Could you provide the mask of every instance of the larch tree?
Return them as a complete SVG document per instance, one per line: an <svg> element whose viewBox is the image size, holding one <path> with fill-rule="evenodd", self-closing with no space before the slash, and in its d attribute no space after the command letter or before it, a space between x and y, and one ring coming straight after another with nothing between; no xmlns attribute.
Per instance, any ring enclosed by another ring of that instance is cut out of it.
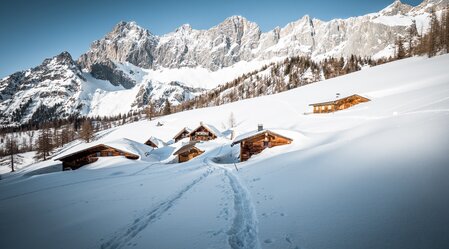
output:
<svg viewBox="0 0 449 249"><path fill-rule="evenodd" d="M169 99L166 99L164 105L163 111L163 115L167 115L171 114L171 105L169 101L167 100Z"/></svg>
<svg viewBox="0 0 449 249"><path fill-rule="evenodd" d="M403 42L402 37L398 37L397 41L396 42L396 58L398 59L402 59L406 57L406 53Z"/></svg>
<svg viewBox="0 0 449 249"><path fill-rule="evenodd" d="M52 151L54 147L51 130L47 127L44 127L41 131L38 137L36 142L35 147L37 151L36 157L39 159L47 160L48 157Z"/></svg>
<svg viewBox="0 0 449 249"><path fill-rule="evenodd" d="M90 120L85 120L82 125L81 127L80 138L83 140L88 143L93 140L94 135L94 131Z"/></svg>
<svg viewBox="0 0 449 249"><path fill-rule="evenodd" d="M153 103L150 102L146 108L144 110L145 114L147 119L151 121L152 117L153 119L154 114L154 110Z"/></svg>
<svg viewBox="0 0 449 249"><path fill-rule="evenodd" d="M10 162L11 172L13 172L15 171L14 164L14 157L16 153L17 155L18 149L18 145L16 139L13 137L8 137L7 136L5 145L6 153L6 154L10 156Z"/></svg>

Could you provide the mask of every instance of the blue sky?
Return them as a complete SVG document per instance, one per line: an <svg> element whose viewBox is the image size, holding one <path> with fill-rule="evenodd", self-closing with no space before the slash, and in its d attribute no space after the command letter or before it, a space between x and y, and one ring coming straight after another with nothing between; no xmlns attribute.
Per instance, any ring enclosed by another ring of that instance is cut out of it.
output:
<svg viewBox="0 0 449 249"><path fill-rule="evenodd" d="M367 1L353 0L324 0L320 1L300 0L221 0L217 1L209 0L192 0L180 1L170 0L154 1L132 0L111 1L79 0L74 1L56 0L2 0L0 4L0 77L6 76L14 72L39 65L43 59L56 55L63 51L69 51L75 59L88 50L91 42L100 38L110 31L115 24L122 20L129 21L136 21L139 25L148 29L153 33L159 35L172 31L184 23L189 23L194 29L207 29L219 23L231 15L241 15L252 21L258 23L264 32L300 18L305 14L325 20L336 18L341 18L375 12L391 4L394 0L371 0ZM403 2L413 5L419 4L422 0L403 0Z"/></svg>

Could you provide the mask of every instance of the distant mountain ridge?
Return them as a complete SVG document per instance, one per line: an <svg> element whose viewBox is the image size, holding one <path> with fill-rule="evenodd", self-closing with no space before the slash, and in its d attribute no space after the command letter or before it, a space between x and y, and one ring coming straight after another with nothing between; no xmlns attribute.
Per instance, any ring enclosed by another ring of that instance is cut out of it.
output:
<svg viewBox="0 0 449 249"><path fill-rule="evenodd" d="M9 126L23 124L29 121L48 120L52 118L64 118L71 115L92 116L109 116L140 110L152 101L159 110L167 98L172 104L178 104L197 96L205 90L230 80L242 74L260 68L259 64L296 56L307 56L315 60L321 60L328 57L368 56L378 58L394 55L394 44L397 37L406 37L409 26L416 24L418 32L427 32L431 10L440 11L449 4L449 0L426 0L415 7L396 1L379 12L356 17L324 21L306 16L281 28L278 27L268 32L262 32L257 24L239 16L229 17L221 23L207 30L196 30L186 23L172 32L161 36L155 35L133 22L120 22L103 38L93 42L90 49L75 61L67 51L46 60L39 66L13 74L0 80L0 125Z"/></svg>

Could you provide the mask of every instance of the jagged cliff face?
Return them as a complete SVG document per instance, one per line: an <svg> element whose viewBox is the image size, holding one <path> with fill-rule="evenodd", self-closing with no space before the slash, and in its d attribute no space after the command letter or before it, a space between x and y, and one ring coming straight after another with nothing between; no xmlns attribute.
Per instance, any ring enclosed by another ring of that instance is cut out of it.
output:
<svg viewBox="0 0 449 249"><path fill-rule="evenodd" d="M78 61L82 67L90 69L92 65L109 60L117 62L129 62L139 67L148 68L152 66L154 48L158 42L158 38L150 33L149 31L140 27L134 22L119 22L111 32L106 35L103 39L93 42L89 51L81 56Z"/></svg>
<svg viewBox="0 0 449 249"><path fill-rule="evenodd" d="M65 52L50 59L46 59L41 65L25 71L19 72L5 78L0 81L0 120L2 124L13 124L20 123L25 120L32 120L39 121L42 119L50 119L50 114L54 117L63 117L73 113L80 101L76 95L76 93L80 92L85 79L79 67L73 60L69 53Z"/></svg>
<svg viewBox="0 0 449 249"><path fill-rule="evenodd" d="M279 28L263 33L257 24L239 16L235 16L228 18L218 25L206 30L196 30L188 25L183 25L171 33L159 37L140 27L133 22L127 23L121 22L108 34L102 39L93 43L91 50L82 56L79 61L84 68L91 68L93 64L107 60L111 60L115 62L128 62L143 68L157 68L202 67L213 71L230 66L242 60L247 61L258 59L269 59L275 57L306 55L319 59L328 56L349 56L353 54L363 56L373 56L381 52L394 43L398 36L405 36L408 28L415 20L419 31L427 28L427 17L432 8L437 11L443 9L449 0L426 0L418 6L414 7L397 1L379 12L363 16L344 19L337 19L326 22L306 16L295 22L289 23L284 28Z"/></svg>
<svg viewBox="0 0 449 249"><path fill-rule="evenodd" d="M49 121L55 119L67 118L71 115L92 116L108 116L129 113L127 112L141 110L151 102L155 103L155 109L160 108L166 98L174 104L178 104L201 93L202 89L191 88L178 82L170 82L164 83L152 80L142 80L138 78L140 73L137 68L128 69L122 65L117 71L125 78L134 83L133 87L125 87L126 83L112 84L108 81L95 79L91 74L81 71L80 67L66 51L59 55L45 60L41 65L34 68L16 73L0 80L0 126L16 126L30 121L35 122Z"/></svg>

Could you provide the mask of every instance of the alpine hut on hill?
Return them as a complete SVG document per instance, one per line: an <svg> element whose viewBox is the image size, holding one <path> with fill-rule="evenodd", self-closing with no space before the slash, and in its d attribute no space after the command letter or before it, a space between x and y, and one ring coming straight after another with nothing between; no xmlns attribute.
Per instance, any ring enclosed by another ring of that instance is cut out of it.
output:
<svg viewBox="0 0 449 249"><path fill-rule="evenodd" d="M192 130L186 127L184 127L181 131L176 134L173 138L175 142L175 143L182 139L187 138Z"/></svg>
<svg viewBox="0 0 449 249"><path fill-rule="evenodd" d="M145 144L151 147L156 148L160 148L165 146L165 144L162 140L152 136L143 144Z"/></svg>
<svg viewBox="0 0 449 249"><path fill-rule="evenodd" d="M353 95L331 101L312 104L309 105L314 107L313 108L313 113L328 113L346 109L361 103L370 101L370 99L361 96L356 94Z"/></svg>
<svg viewBox="0 0 449 249"><path fill-rule="evenodd" d="M85 165L96 162L100 157L113 157L122 156L128 159L135 160L139 159L140 155L144 153L150 149L149 147L143 144L127 139L114 140L116 141L93 144L89 147L85 146L78 146L56 157L54 160L62 161L63 170L74 170L79 168Z"/></svg>
<svg viewBox="0 0 449 249"><path fill-rule="evenodd" d="M222 136L221 132L218 129L211 125L205 124L201 122L199 127L198 127L191 132L190 131L189 138L190 136L190 141L207 141L215 139L220 136Z"/></svg>
<svg viewBox="0 0 449 249"><path fill-rule="evenodd" d="M269 130L263 129L263 125L258 125L258 130L254 131L238 136L231 145L232 147L236 144L240 143L240 161L245 161L249 159L253 155L258 154L264 150L264 149L282 145L290 144L293 140L289 138L276 133Z"/></svg>
<svg viewBox="0 0 449 249"><path fill-rule="evenodd" d="M195 148L196 141L192 141L194 142L190 142L187 144L178 149L175 153L173 154L178 156L178 162L180 163L188 161L197 156L202 154L204 151L201 150L196 147Z"/></svg>

